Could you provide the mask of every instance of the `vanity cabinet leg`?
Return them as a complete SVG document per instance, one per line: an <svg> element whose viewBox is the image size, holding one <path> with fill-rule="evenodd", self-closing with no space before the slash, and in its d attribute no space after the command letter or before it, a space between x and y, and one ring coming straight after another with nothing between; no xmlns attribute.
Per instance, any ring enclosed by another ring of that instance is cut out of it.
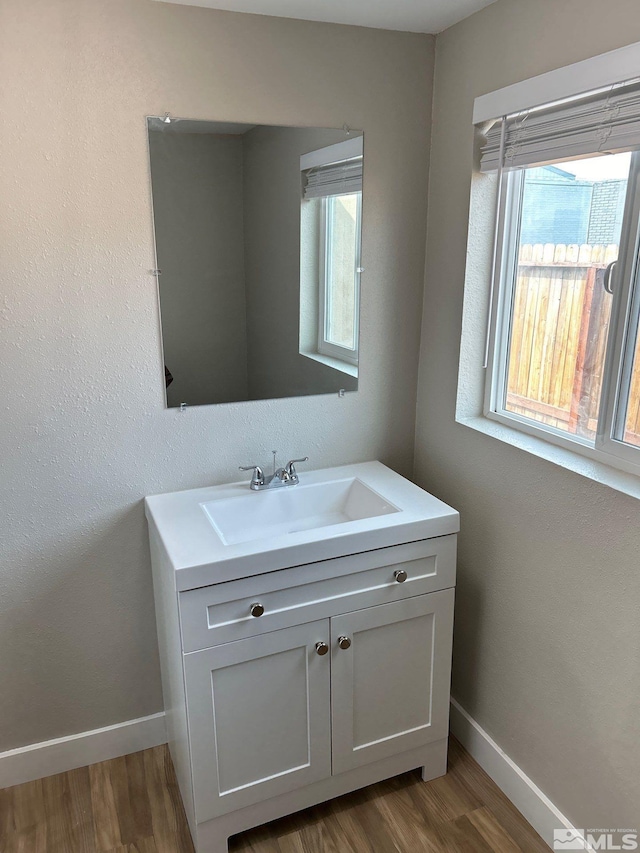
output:
<svg viewBox="0 0 640 853"><path fill-rule="evenodd" d="M209 835L206 842L196 845L196 853L228 853L229 847L227 837L216 837Z"/></svg>
<svg viewBox="0 0 640 853"><path fill-rule="evenodd" d="M211 820L203 824L198 825L193 839L194 843L195 853L228 853L229 847L228 843L230 827L226 825L225 816Z"/></svg>
<svg viewBox="0 0 640 853"><path fill-rule="evenodd" d="M428 746L429 753L424 757L428 762L420 767L421 778L423 782L428 782L440 777L446 775L448 767L448 737Z"/></svg>

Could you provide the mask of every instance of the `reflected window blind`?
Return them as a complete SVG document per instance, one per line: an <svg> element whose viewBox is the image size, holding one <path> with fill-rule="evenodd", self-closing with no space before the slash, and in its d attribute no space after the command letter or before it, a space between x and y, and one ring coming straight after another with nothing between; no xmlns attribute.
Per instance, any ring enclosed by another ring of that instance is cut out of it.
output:
<svg viewBox="0 0 640 853"><path fill-rule="evenodd" d="M506 169L543 165L563 160L576 159L589 154L612 153L640 148L640 83L636 81L632 84L622 84L577 100L535 109L496 121L486 133L486 140L481 153L481 172L499 171L501 165ZM503 122L505 127L504 152L504 163L500 164L501 138Z"/></svg>
<svg viewBox="0 0 640 853"><path fill-rule="evenodd" d="M362 192L363 158L358 157L349 160L312 168L303 173L303 196L305 200Z"/></svg>

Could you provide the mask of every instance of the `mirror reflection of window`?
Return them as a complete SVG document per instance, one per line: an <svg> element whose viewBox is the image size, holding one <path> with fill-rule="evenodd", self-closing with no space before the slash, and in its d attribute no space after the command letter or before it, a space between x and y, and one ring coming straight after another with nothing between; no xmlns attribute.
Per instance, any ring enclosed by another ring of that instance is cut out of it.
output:
<svg viewBox="0 0 640 853"><path fill-rule="evenodd" d="M362 193L358 192L323 199L324 243L321 247L322 266L320 284L320 313L322 318L318 343L318 350L357 363L357 336L359 293L359 241Z"/></svg>
<svg viewBox="0 0 640 853"><path fill-rule="evenodd" d="M302 246L317 241L317 269L311 273L307 270L305 283L304 264L301 285L301 353L351 373L358 363L359 314L361 262L360 255L361 238L363 149L361 137L309 153L301 158L303 192L301 219ZM305 314L309 313L309 301L314 302L317 321L315 338L311 344L302 334Z"/></svg>

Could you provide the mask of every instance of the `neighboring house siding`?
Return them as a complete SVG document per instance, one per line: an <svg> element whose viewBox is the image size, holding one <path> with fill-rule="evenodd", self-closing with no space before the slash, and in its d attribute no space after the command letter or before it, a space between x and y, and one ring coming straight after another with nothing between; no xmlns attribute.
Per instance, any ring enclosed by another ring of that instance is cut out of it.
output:
<svg viewBox="0 0 640 853"><path fill-rule="evenodd" d="M521 238L523 244L551 243L556 244L580 244L585 243L588 231L593 188L591 183L574 181L561 182L527 177L525 192L528 200L523 216Z"/></svg>
<svg viewBox="0 0 640 853"><path fill-rule="evenodd" d="M594 185L588 233L586 242L592 245L604 245L618 243L624 211L626 192L626 181L616 180Z"/></svg>
<svg viewBox="0 0 640 853"><path fill-rule="evenodd" d="M541 167L528 171L526 179L526 190L528 203L523 214L521 237L522 244L576 244L605 245L618 243L625 200L626 182L619 180L600 182L578 180L571 174L555 167Z"/></svg>

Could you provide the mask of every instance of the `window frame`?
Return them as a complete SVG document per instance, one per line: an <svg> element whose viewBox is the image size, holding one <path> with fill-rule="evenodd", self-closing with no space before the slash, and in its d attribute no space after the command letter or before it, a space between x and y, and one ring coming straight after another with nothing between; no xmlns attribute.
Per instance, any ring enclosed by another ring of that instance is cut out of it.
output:
<svg viewBox="0 0 640 853"><path fill-rule="evenodd" d="M640 447L625 443L618 437L624 435L627 413L626 402L630 388L640 316L640 150L632 154L618 263L615 272L609 335L605 355L598 424L595 442L546 425L542 426L523 416L506 411L503 404L507 381L512 308L515 289L525 167L502 172L500 179L499 208L496 216L498 232L495 275L496 290L488 330L488 356L483 401L483 413L486 418L631 474L640 475Z"/></svg>
<svg viewBox="0 0 640 853"><path fill-rule="evenodd" d="M328 281L330 269L329 256L331 249L331 230L329 226L331 212L330 205L337 196L322 197L322 206L320 218L319 239L318 319L318 335L317 348L319 354L338 359L349 364L357 366L359 361L359 325L360 303L361 247L362 217L362 191L355 193L357 197L356 218L356 241L354 280L355 284L354 305L354 348L344 347L327 340L326 327L329 311L329 302L331 295Z"/></svg>

